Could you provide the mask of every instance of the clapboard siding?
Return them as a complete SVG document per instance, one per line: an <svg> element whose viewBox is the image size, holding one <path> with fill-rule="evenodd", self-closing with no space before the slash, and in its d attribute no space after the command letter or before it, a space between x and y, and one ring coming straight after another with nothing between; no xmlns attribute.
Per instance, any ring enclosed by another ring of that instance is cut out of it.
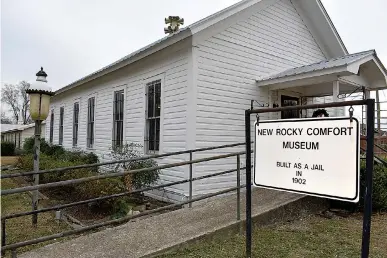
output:
<svg viewBox="0 0 387 258"><path fill-rule="evenodd" d="M65 106L64 127L64 137L63 146L68 149L72 149L73 125L73 103L79 101L80 105L79 128L78 148L87 151L92 151L99 155L101 161L109 160L110 149L112 144L113 100L114 91L124 89L125 93L124 134L124 141L144 144L145 120L146 83L156 79L162 79L162 103L161 142L161 153L173 151L184 151L186 146L187 94L187 74L190 49L184 46L176 45L170 54L160 52L127 68L123 68L111 74L67 92L53 98L51 106L55 111L54 130L54 143L58 145L59 133L59 110L61 106ZM95 141L93 149L89 150L86 148L87 128L87 99L93 96L95 97ZM187 177L187 167L179 167L161 171L160 183L176 181ZM157 160L159 164L164 164L186 160L187 156L182 155L174 157ZM179 185L166 189L181 194L187 193L186 185ZM49 136L50 124L50 115L47 120L46 135Z"/></svg>
<svg viewBox="0 0 387 258"><path fill-rule="evenodd" d="M254 99L261 103L269 103L272 93L264 88L259 88L254 84L257 79L282 71L289 68L312 63L326 59L292 4L289 0L282 0L260 11L198 44L197 60L198 60L197 83L196 148L239 142L244 142L244 110L250 108L250 101ZM235 185L235 174L203 180L195 184L195 194L200 194L217 191ZM197 164L195 168L195 176L236 168L236 156L226 159ZM244 150L244 147L205 152L196 154L196 158L207 157L211 155L240 150ZM261 119L269 118L268 114L262 114Z"/></svg>

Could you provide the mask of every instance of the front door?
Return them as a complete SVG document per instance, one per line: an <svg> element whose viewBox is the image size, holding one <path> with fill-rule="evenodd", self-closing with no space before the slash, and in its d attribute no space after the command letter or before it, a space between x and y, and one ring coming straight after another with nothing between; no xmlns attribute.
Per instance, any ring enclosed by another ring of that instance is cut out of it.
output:
<svg viewBox="0 0 387 258"><path fill-rule="evenodd" d="M295 106L300 104L299 98L295 97L288 96L284 95L281 95L281 107L290 106ZM299 118L300 116L299 110L290 110L286 111L282 111L281 114L281 119L295 118Z"/></svg>

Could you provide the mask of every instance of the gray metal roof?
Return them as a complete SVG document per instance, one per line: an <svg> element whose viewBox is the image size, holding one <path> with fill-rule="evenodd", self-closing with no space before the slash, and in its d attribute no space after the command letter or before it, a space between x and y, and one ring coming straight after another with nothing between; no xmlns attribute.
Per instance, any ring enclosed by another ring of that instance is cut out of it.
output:
<svg viewBox="0 0 387 258"><path fill-rule="evenodd" d="M13 124L1 124L1 131L2 133L8 131L17 129L21 127L21 125Z"/></svg>
<svg viewBox="0 0 387 258"><path fill-rule="evenodd" d="M132 58L158 45L163 42L182 34L182 32L187 32L190 28L187 26L174 33L164 37L140 49L136 51L131 53L120 59L100 69L77 80L73 82L68 85L57 90L55 93L56 94L63 92L72 86L92 76L102 72L116 65Z"/></svg>
<svg viewBox="0 0 387 258"><path fill-rule="evenodd" d="M371 56L376 54L375 50L367 50L369 51L357 52L359 53L350 54L339 57L326 60L315 63L294 68L289 69L273 75L267 77L259 81L263 81L275 79L302 74L311 72L316 71L327 69L348 65L354 62L364 58L368 56Z"/></svg>
<svg viewBox="0 0 387 258"><path fill-rule="evenodd" d="M21 125L23 124L1 124L1 133L11 132L16 131L22 131L24 130L35 126L35 123L30 123L32 124ZM42 125L46 123L43 120Z"/></svg>

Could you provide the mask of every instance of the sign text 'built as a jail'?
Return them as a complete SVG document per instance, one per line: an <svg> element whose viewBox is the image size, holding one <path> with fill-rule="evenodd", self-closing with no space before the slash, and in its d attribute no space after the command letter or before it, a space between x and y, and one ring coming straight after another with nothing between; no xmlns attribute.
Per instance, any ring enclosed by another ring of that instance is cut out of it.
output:
<svg viewBox="0 0 387 258"><path fill-rule="evenodd" d="M268 121L262 121L255 124L254 174L254 186L305 194L333 199L355 202L359 201L359 181L360 141L359 124L356 119L344 118L315 118L311 119L296 119Z"/></svg>

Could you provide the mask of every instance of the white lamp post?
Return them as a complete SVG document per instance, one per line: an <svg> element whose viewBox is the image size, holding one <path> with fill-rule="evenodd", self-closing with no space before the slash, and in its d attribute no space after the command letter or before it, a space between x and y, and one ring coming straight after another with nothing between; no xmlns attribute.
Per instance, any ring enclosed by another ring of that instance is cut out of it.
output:
<svg viewBox="0 0 387 258"><path fill-rule="evenodd" d="M30 100L30 113L31 117L35 122L35 131L34 154L34 172L38 172L39 170L40 141L41 131L41 124L48 116L51 97L54 95L47 83L46 79L47 75L43 70L43 67L36 75L37 77L36 82L32 83L30 87L26 92L29 96ZM32 203L32 207L33 211L37 210L38 204L38 195L39 191L35 190L33 194ZM39 174L34 174L33 178L34 180L34 185L39 185ZM33 214L32 219L33 226L37 224L37 214Z"/></svg>

